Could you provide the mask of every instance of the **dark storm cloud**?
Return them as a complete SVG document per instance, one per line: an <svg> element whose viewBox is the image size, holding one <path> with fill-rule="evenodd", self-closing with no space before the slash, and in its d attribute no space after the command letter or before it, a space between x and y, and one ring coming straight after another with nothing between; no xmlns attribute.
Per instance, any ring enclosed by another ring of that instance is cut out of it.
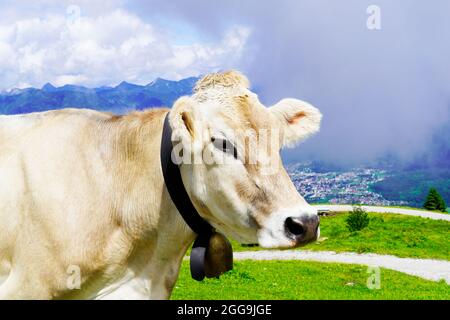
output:
<svg viewBox="0 0 450 320"><path fill-rule="evenodd" d="M370 160L389 152L405 157L424 152L434 131L449 119L450 85L450 3L445 1L310 1L241 1L150 1L134 3L142 15L150 19L156 15L165 15L188 22L211 37L219 36L225 27L235 24L247 26L252 29L245 56L237 67L246 72L259 92L263 102L270 104L283 97L290 96L307 100L319 108L325 114L321 133L285 155L289 159L303 157L310 157L335 161L355 161ZM368 30L366 23L368 16L366 9L373 3L381 8L381 30Z"/></svg>

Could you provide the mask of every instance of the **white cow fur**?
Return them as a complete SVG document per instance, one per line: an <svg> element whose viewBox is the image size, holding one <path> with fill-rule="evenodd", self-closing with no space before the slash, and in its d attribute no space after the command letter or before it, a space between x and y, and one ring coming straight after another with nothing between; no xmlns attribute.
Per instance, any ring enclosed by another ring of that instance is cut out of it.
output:
<svg viewBox="0 0 450 320"><path fill-rule="evenodd" d="M169 297L178 275L182 258L195 236L179 215L167 193L160 168L159 153L162 125L167 109L144 111L120 117L90 110L68 110L0 117L0 282L0 299L49 299L53 298L112 299L165 299ZM264 175L257 166L243 166L243 159L230 158L227 164L209 166L203 165L181 165L183 180L191 199L201 215L220 231L243 242L258 242L267 247L287 247L296 245L284 236L282 225L288 215L317 214L297 192L282 166L277 150L275 161L278 170L276 174ZM195 154L207 150L213 158L224 155L211 144L211 136L228 129L235 130L251 123L281 130L283 144L290 144L318 131L321 116L317 109L299 100L287 99L268 109L260 104L255 94L249 91L247 79L235 71L207 76L198 83L194 96L178 100L170 112L170 121L175 137L182 142L184 152ZM81 271L80 288L70 287L74 266ZM242 141L236 135L233 142L239 149ZM199 124L207 130L200 134ZM261 156L271 157L262 151Z"/></svg>

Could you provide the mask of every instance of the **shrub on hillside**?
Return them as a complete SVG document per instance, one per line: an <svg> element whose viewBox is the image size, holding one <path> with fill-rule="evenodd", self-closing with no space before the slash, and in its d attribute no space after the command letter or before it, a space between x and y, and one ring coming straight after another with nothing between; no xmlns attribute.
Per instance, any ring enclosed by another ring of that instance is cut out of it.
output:
<svg viewBox="0 0 450 320"><path fill-rule="evenodd" d="M369 225L370 220L366 211L360 207L353 207L353 209L349 214L349 215L346 219L347 229L348 227L349 231L353 232L361 230L365 228Z"/></svg>

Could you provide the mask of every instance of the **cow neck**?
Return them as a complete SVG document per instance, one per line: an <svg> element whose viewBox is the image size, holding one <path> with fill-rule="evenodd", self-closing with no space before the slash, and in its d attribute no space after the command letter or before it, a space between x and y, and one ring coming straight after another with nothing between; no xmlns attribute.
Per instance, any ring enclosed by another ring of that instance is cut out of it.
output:
<svg viewBox="0 0 450 320"><path fill-rule="evenodd" d="M197 235L192 248L190 259L191 274L194 279L200 281L205 277L204 264L205 260L206 248L208 247L210 238L214 231L211 225L201 217L193 205L183 183L179 166L173 162L171 157L173 149L172 138L172 130L169 123L169 113L166 114L163 127L160 153L161 165L165 184L171 199L185 222Z"/></svg>

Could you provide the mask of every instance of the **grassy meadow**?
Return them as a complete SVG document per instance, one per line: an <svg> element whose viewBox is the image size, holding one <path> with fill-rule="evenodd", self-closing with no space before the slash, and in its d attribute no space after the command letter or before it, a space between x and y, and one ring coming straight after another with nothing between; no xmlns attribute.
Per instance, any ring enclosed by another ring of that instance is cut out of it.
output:
<svg viewBox="0 0 450 320"><path fill-rule="evenodd" d="M400 257L427 258L450 260L450 222L417 217L394 214L374 213L369 213L370 222L367 228L356 232L351 232L347 229L345 220L349 213L331 213L332 215L321 217L320 227L321 231L321 236L318 242L310 244L297 250L322 250L342 252L374 253L395 255ZM237 251L262 250L258 246L253 247L243 246L233 241L233 249Z"/></svg>
<svg viewBox="0 0 450 320"><path fill-rule="evenodd" d="M188 262L184 261L171 298L176 299L222 299L226 300L267 299L286 299L290 300L303 299L440 299L446 300L450 299L450 288L444 281L434 282L394 271L381 268L380 273L380 289L368 289L367 282L370 275L366 266L330 263L324 263L300 261L255 261L247 260L236 262L233 270L223 275L218 279L206 279L200 283L191 279Z"/></svg>
<svg viewBox="0 0 450 320"><path fill-rule="evenodd" d="M198 282L191 279L188 260L184 262L171 299L227 299L231 300L260 299L441 299L450 300L450 286L443 281L437 282L429 281L399 272L380 268L380 289L368 289L367 282L370 275L367 266L346 264L312 262L308 261L259 261L246 260L235 262L233 270L223 275L218 279L208 279ZM346 220L348 213L343 212L321 217L321 236L318 242L310 244L296 250L325 250L330 251L387 254L403 257L450 260L450 222L395 214L369 213L370 223L365 229L353 233L347 229ZM257 246L243 246L232 240L233 250L239 251L262 250Z"/></svg>

